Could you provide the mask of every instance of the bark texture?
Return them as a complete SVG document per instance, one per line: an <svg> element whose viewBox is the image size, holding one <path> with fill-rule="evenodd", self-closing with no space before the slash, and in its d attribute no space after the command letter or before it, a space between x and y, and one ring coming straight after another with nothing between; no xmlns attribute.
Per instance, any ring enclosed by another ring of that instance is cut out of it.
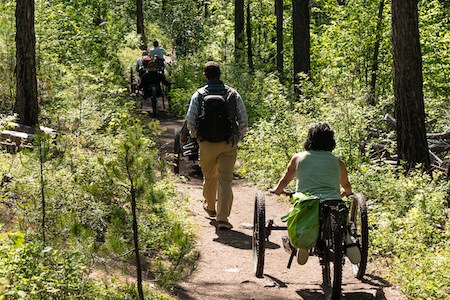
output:
<svg viewBox="0 0 450 300"><path fill-rule="evenodd" d="M425 168L430 167L430 160L426 136L422 68L422 61L419 37L417 0L392 0L392 7L393 50L394 70L395 115L397 121L397 147L400 160L405 161L409 167L422 162Z"/></svg>
<svg viewBox="0 0 450 300"><path fill-rule="evenodd" d="M235 60L238 64L243 62L244 42L244 24L245 20L244 11L244 0L235 0Z"/></svg>
<svg viewBox="0 0 450 300"><path fill-rule="evenodd" d="M14 112L18 114L20 124L31 126L35 126L38 122L39 109L37 95L37 87L35 49L36 43L34 25L35 12L34 0L16 0L16 60L16 94Z"/></svg>
<svg viewBox="0 0 450 300"><path fill-rule="evenodd" d="M283 59L283 0L275 0L275 4L276 26L276 37L277 53L276 58L277 70L281 79L283 79L284 68Z"/></svg>
<svg viewBox="0 0 450 300"><path fill-rule="evenodd" d="M293 0L292 3L293 35L294 59L294 82L297 86L300 82L299 73L303 73L310 76L310 46L309 11L309 0ZM296 88L296 96L298 96L300 92L298 88Z"/></svg>

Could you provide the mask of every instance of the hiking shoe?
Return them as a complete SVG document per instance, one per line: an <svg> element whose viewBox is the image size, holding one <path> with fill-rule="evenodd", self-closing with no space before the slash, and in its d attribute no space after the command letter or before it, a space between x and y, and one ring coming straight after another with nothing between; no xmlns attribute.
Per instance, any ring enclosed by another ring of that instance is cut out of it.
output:
<svg viewBox="0 0 450 300"><path fill-rule="evenodd" d="M210 210L208 209L208 205L205 201L203 204L203 208L206 212L210 218L212 218L216 217L216 211L214 210Z"/></svg>
<svg viewBox="0 0 450 300"><path fill-rule="evenodd" d="M232 224L227 221L217 221L217 228L220 230L228 230L232 228L233 228Z"/></svg>
<svg viewBox="0 0 450 300"><path fill-rule="evenodd" d="M283 247L286 253L291 254L292 250L293 247L292 247L289 239L288 236L282 236L282 241Z"/></svg>
<svg viewBox="0 0 450 300"><path fill-rule="evenodd" d="M309 250L307 249L298 248L297 251L297 260L298 264L303 265L308 261L309 255Z"/></svg>
<svg viewBox="0 0 450 300"><path fill-rule="evenodd" d="M345 236L345 253L347 257L348 257L352 264L357 264L361 262L361 254L359 249L356 243L356 239L353 237L348 233L346 233Z"/></svg>

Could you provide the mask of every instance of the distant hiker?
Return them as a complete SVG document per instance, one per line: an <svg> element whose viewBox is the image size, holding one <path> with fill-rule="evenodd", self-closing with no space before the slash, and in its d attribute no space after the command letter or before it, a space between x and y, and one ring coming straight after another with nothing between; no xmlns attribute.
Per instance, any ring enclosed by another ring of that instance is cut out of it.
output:
<svg viewBox="0 0 450 300"><path fill-rule="evenodd" d="M152 60L154 60L156 63L158 71L162 73L164 72L165 62L164 56L167 55L169 55L167 51L159 45L158 41L155 40L153 43L154 48L151 49L149 54Z"/></svg>
<svg viewBox="0 0 450 300"><path fill-rule="evenodd" d="M247 115L242 98L236 90L224 84L220 79L221 72L218 62L210 61L204 65L204 73L208 83L192 95L186 118L187 126L192 137L196 138L200 147L200 165L204 178L203 185L204 209L211 218L216 217L218 229L232 229L228 219L231 211L233 201L232 182L237 153L237 144L243 137L247 129L248 122Z"/></svg>
<svg viewBox="0 0 450 300"><path fill-rule="evenodd" d="M143 59L144 57L149 55L148 51L146 50L144 50L141 55L141 57L137 59L136 63L136 67L135 68L138 73L140 69L143 68Z"/></svg>
<svg viewBox="0 0 450 300"><path fill-rule="evenodd" d="M148 63L144 60L144 68L148 70L142 75L140 83L138 87L144 90L144 99L150 98L152 94L152 86L156 86L156 96L159 97L162 95L161 83L167 86L170 86L170 83L163 74L157 72L156 63L153 61L148 61Z"/></svg>
<svg viewBox="0 0 450 300"><path fill-rule="evenodd" d="M157 55L160 59L164 59L164 56L169 54L167 52L163 47L159 46L159 42L155 40L153 43L153 47L154 46L150 51L149 53L150 57L154 60L155 59L155 55Z"/></svg>

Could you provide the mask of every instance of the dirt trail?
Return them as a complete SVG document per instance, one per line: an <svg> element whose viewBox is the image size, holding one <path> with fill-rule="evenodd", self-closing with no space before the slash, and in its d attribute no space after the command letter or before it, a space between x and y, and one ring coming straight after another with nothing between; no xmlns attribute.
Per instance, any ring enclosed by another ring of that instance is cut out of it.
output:
<svg viewBox="0 0 450 300"><path fill-rule="evenodd" d="M174 293L179 299L188 300L218 300L223 299L232 300L265 299L269 300L284 299L325 299L321 286L322 282L321 268L317 257L311 255L306 265L300 266L294 261L290 269L286 269L289 257L282 247L281 236L287 233L283 231L273 231L266 246L264 273L263 279L254 277L251 245L254 202L255 195L258 189L242 180L235 180L233 185L234 197L234 202L230 221L234 227L231 231L217 231L215 227L215 221L207 216L202 207L202 179L193 173L192 162L182 159L180 170L180 175L185 176L188 180L177 185L181 193L189 195L192 217L197 227L197 247L201 253L196 270L190 277L175 288ZM362 282L353 277L349 262L344 265L343 288L343 299L406 299L396 288L391 286L389 282L376 275L373 265L368 266L367 274ZM174 130L181 127L183 121L167 117L162 111L158 118L162 127L166 129L161 137L160 146L168 152L172 152ZM274 219L275 224L282 225L280 218L289 208L289 204L282 202L275 196L265 193L266 207L266 220Z"/></svg>

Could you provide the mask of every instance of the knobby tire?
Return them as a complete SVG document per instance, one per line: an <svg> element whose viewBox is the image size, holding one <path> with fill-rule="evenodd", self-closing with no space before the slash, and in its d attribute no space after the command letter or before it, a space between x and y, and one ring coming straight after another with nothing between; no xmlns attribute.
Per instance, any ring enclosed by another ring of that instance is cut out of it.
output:
<svg viewBox="0 0 450 300"><path fill-rule="evenodd" d="M263 277L264 266L265 246L265 201L263 193L257 193L255 199L254 216L253 229L252 244L253 256L254 268L255 276L259 278Z"/></svg>
<svg viewBox="0 0 450 300"><path fill-rule="evenodd" d="M361 260L359 264L352 264L352 271L355 277L361 280L365 274L366 269L367 265L368 255L368 245L369 241L368 234L368 219L366 202L366 198L361 194L356 194L352 197L352 201L350 213L350 221L351 227L354 227L355 231L355 238L361 253Z"/></svg>
<svg viewBox="0 0 450 300"><path fill-rule="evenodd" d="M344 230L339 212L332 210L331 209L324 218L323 233L323 239L325 251L324 252L322 271L323 277L323 286L326 298L334 300L341 299L342 270L343 264L343 230Z"/></svg>

